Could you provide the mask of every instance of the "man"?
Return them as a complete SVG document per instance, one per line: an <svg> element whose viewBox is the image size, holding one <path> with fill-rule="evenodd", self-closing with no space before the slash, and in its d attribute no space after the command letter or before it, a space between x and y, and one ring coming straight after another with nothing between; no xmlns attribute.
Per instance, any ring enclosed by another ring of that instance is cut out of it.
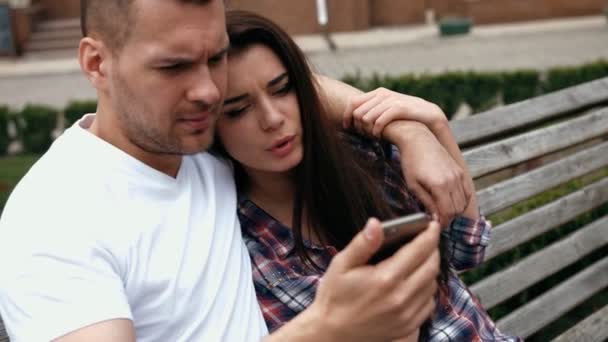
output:
<svg viewBox="0 0 608 342"><path fill-rule="evenodd" d="M62 135L17 186L7 204L0 225L0 312L13 341L232 341L261 340L267 333L251 282L250 261L241 239L236 210L236 197L230 166L202 151L212 142L214 121L224 99L228 41L224 26L224 9L222 0L130 0L83 0L85 37L80 41L79 56L82 71L98 91L98 109L96 115L88 115ZM414 334L433 309L434 280L438 272L438 226L434 224L391 258L376 266L366 266L367 259L380 247L382 235L378 221L371 220L361 234L333 260L312 306L283 328L266 338L270 341L390 340Z"/></svg>

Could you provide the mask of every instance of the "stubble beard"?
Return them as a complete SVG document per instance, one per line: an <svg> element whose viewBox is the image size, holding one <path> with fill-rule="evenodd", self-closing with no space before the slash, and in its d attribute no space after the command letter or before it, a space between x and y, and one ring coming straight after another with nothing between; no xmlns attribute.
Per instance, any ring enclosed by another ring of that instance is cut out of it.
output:
<svg viewBox="0 0 608 342"><path fill-rule="evenodd" d="M138 98L120 75L114 75L117 82L117 99L115 104L122 131L125 136L131 143L147 153L170 155L189 155L199 153L204 151L210 147L211 141L202 145L197 149L186 149L181 142L178 137L171 134L171 126L164 130L157 127L161 124L151 125L146 122L146 117L154 112L144 105L136 106L133 105L134 100ZM156 116L152 116L148 122L154 122ZM135 101L141 105L141 101ZM212 124L209 129L213 128Z"/></svg>

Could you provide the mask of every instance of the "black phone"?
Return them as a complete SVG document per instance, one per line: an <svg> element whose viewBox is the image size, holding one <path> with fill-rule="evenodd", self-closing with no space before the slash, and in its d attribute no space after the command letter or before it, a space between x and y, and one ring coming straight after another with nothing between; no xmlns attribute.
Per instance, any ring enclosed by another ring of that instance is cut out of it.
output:
<svg viewBox="0 0 608 342"><path fill-rule="evenodd" d="M401 246L410 241L419 233L427 228L432 219L427 213L417 213L385 221L381 223L384 234L384 239L383 244L380 249L370 260L369 264L375 264L393 255Z"/></svg>

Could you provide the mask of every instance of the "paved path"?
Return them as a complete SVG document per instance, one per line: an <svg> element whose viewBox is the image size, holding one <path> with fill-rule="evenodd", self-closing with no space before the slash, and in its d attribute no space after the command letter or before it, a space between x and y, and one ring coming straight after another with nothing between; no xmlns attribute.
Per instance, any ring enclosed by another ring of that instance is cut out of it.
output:
<svg viewBox="0 0 608 342"><path fill-rule="evenodd" d="M384 74L439 72L446 70L511 70L517 68L545 69L553 66L578 65L602 58L608 59L608 24L603 16L536 22L521 24L497 25L476 27L470 35L440 39L434 26L403 27L394 29L372 30L359 33L340 33L332 36L339 50L333 52L329 50L323 38L319 36L300 36L295 39L306 53L313 64L321 73L339 78L346 74L359 72L363 75L370 75L376 72ZM76 60L71 56L50 60L37 60L31 57L16 61L0 60L0 104L7 104L18 108L28 102L41 103L62 107L71 99L90 99L95 97L95 92L81 74Z"/></svg>

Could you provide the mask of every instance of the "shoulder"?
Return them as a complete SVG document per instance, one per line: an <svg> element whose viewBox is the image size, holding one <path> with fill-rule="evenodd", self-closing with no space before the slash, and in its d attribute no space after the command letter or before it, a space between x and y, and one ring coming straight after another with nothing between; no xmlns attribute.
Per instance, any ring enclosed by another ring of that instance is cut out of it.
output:
<svg viewBox="0 0 608 342"><path fill-rule="evenodd" d="M213 171L215 176L222 177L233 177L233 166L231 161L227 159L208 152L202 152L187 157L194 162L196 166L204 171Z"/></svg>

